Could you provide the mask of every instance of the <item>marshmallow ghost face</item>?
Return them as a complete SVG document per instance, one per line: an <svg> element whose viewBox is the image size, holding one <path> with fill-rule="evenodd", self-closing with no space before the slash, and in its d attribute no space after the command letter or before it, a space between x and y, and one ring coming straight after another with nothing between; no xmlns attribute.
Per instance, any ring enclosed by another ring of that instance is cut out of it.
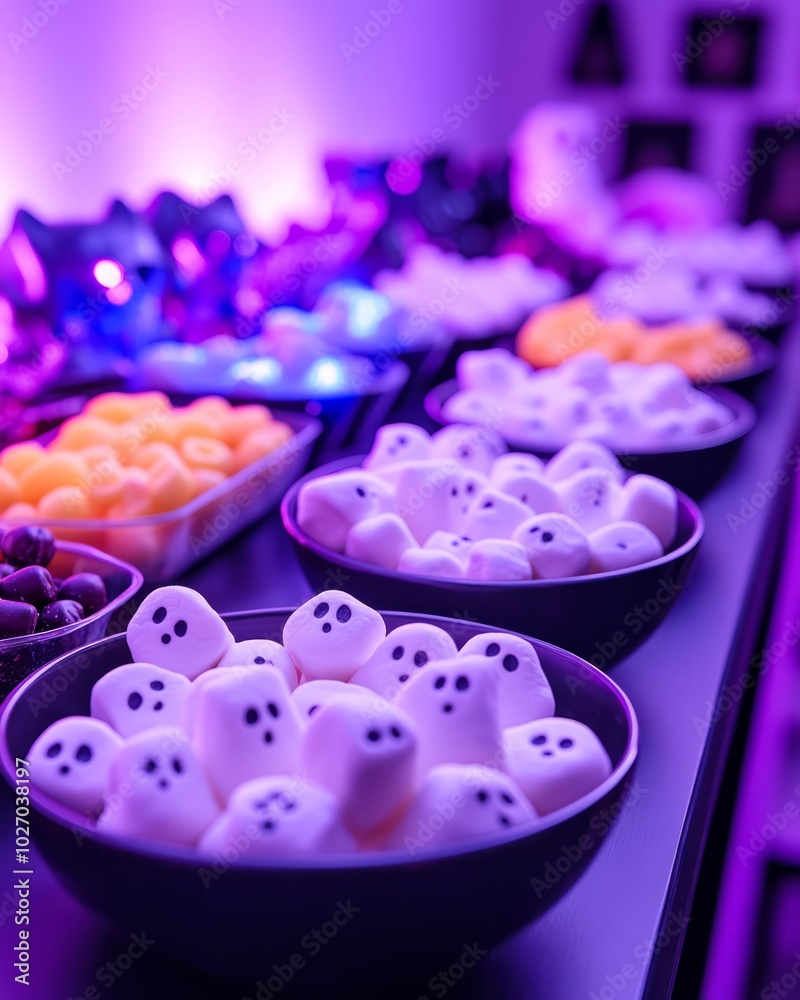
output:
<svg viewBox="0 0 800 1000"><path fill-rule="evenodd" d="M135 661L155 664L192 679L205 670L216 665L233 643L233 637L222 619L199 593L184 587L171 586L155 590L145 598L128 625L127 642Z"/></svg>
<svg viewBox="0 0 800 1000"><path fill-rule="evenodd" d="M590 568L592 572L606 572L644 564L660 557L663 553L663 548L654 534L646 527L636 522L628 521L619 521L607 525L589 534L589 541L591 552L591 564Z"/></svg>
<svg viewBox="0 0 800 1000"><path fill-rule="evenodd" d="M392 511L394 507L393 495L389 486L377 476L359 469L355 469L319 477L304 484L298 493L297 520L301 529L321 544L338 552L344 552L349 530L355 524L367 518Z"/></svg>
<svg viewBox="0 0 800 1000"><path fill-rule="evenodd" d="M435 577L449 579L456 579L464 577L465 565L461 560L449 552L434 548L412 548L403 553L397 567L400 572L426 577Z"/></svg>
<svg viewBox="0 0 800 1000"><path fill-rule="evenodd" d="M518 636L499 632L481 634L470 639L461 650L461 656L484 656L494 669L498 678L499 714L501 727L505 728L535 719L552 716L556 710L553 693L541 667L538 655L531 644Z"/></svg>
<svg viewBox="0 0 800 1000"><path fill-rule="evenodd" d="M622 520L639 522L651 530L665 550L673 543L677 532L678 514L678 504L676 492L670 485L654 477L640 474L632 476L622 488L618 506L617 517Z"/></svg>
<svg viewBox="0 0 800 1000"><path fill-rule="evenodd" d="M486 475L490 473L492 465L496 458L508 450L499 434L482 427L458 425L453 425L441 429L434 434L432 440L433 454L437 457L454 459L464 467L476 470Z"/></svg>
<svg viewBox="0 0 800 1000"><path fill-rule="evenodd" d="M243 666L261 666L276 669L282 674L290 690L294 689L297 685L298 679L297 671L291 658L286 650L280 643L267 639L251 639L233 644L229 650L219 662L218 667Z"/></svg>
<svg viewBox="0 0 800 1000"><path fill-rule="evenodd" d="M451 659L457 655L457 647L450 635L439 627L425 623L411 623L400 627L389 633L364 666L360 668L352 678L352 682L368 688L387 700L391 700L414 674L430 663L440 660Z"/></svg>
<svg viewBox="0 0 800 1000"><path fill-rule="evenodd" d="M295 663L307 680L322 679L349 680L358 668L366 662L386 635L385 624L378 613L344 592L331 590L323 592L297 609L286 622L283 633L284 644Z"/></svg>
<svg viewBox="0 0 800 1000"><path fill-rule="evenodd" d="M426 849L455 844L478 837L500 833L535 822L537 814L513 779L492 768L452 764L442 764L432 768L424 777L414 799L400 820L382 844L385 849L407 849L412 856ZM443 822L433 825L431 817L443 817ZM427 835L424 842L419 838L420 830L425 830Z"/></svg>
<svg viewBox="0 0 800 1000"><path fill-rule="evenodd" d="M414 783L417 740L411 720L394 705L374 697L363 699L349 699L333 702L314 715L309 724L303 745L302 766L308 778L334 795L340 803L344 822L353 834L362 840L370 836L410 799Z"/></svg>
<svg viewBox="0 0 800 1000"><path fill-rule="evenodd" d="M495 670L480 656L463 656L449 661L439 661L415 674L400 690L393 703L409 715L416 728L420 742L418 768L420 774L439 763L485 763L497 759L500 751L500 730L498 706L498 680Z"/></svg>
<svg viewBox="0 0 800 1000"><path fill-rule="evenodd" d="M492 488L486 488L481 491L470 504L461 524L462 534L473 540L510 538L515 528L530 516L532 510L519 500Z"/></svg>
<svg viewBox="0 0 800 1000"><path fill-rule="evenodd" d="M419 545L423 545L433 532L440 529L453 530L464 511L467 503L463 490L462 476L456 461L449 459L409 463L399 469L396 479L396 491L397 511L407 524Z"/></svg>
<svg viewBox="0 0 800 1000"><path fill-rule="evenodd" d="M590 553L588 540L585 534L569 517L555 513L536 515L515 528L512 538L522 546L528 558L535 578L551 579L579 575L587 571L590 563Z"/></svg>
<svg viewBox="0 0 800 1000"><path fill-rule="evenodd" d="M517 581L531 580L533 574L525 550L517 543L507 539L493 539L489 538L475 542L471 549L465 577L474 580Z"/></svg>
<svg viewBox="0 0 800 1000"><path fill-rule="evenodd" d="M403 553L417 544L415 539L407 525L399 515L392 513L386 513L369 518L353 526L348 534L344 553L349 557L388 569L395 569Z"/></svg>
<svg viewBox="0 0 800 1000"><path fill-rule="evenodd" d="M433 550L446 552L453 556L465 567L468 563L472 542L469 538L445 531L435 531L429 537L422 548L429 550Z"/></svg>
<svg viewBox="0 0 800 1000"><path fill-rule="evenodd" d="M30 773L32 785L61 804L88 815L97 815L103 806L103 794L113 757L124 742L105 722L87 717L66 717L55 722L37 738L29 752Z"/></svg>
<svg viewBox="0 0 800 1000"><path fill-rule="evenodd" d="M617 483L624 482L624 471L615 454L605 446L596 442L587 440L572 442L560 450L546 465L545 474L550 481L558 481L567 479L579 472L589 469L603 469L609 472Z"/></svg>
<svg viewBox="0 0 800 1000"><path fill-rule="evenodd" d="M615 518L619 500L620 488L610 471L599 469L587 469L576 473L572 476L558 482L557 489L562 511L579 525L583 531L590 532L607 524Z"/></svg>
<svg viewBox="0 0 800 1000"><path fill-rule="evenodd" d="M280 673L276 670L255 668L244 674L230 675L228 670L219 671L222 676L204 686L199 692L192 736L193 747L204 767L214 790L221 801L226 801L236 787L249 779L269 774L289 774L296 770L304 725L290 697L288 686Z"/></svg>
<svg viewBox="0 0 800 1000"><path fill-rule="evenodd" d="M125 738L152 727L175 726L180 727L185 703L191 684L186 676L148 663L131 663L112 670L94 684L91 694L91 715L105 722Z"/></svg>
<svg viewBox="0 0 800 1000"><path fill-rule="evenodd" d="M303 720L307 721L324 706L340 699L360 696L369 698L372 693L368 688L352 682L348 683L342 681L321 679L309 681L299 685L292 694L292 701Z"/></svg>
<svg viewBox="0 0 800 1000"><path fill-rule="evenodd" d="M219 808L199 761L188 745L188 737L178 729L166 728L151 729L130 738L113 759L106 791L107 806L99 821L99 827L106 832L124 836L139 836L189 846L193 846L219 813Z"/></svg>
<svg viewBox="0 0 800 1000"><path fill-rule="evenodd" d="M507 767L540 815L546 815L575 801L598 787L612 773L612 764L604 747L593 731L578 721L565 718L550 718L528 723L505 730L504 743L507 753Z"/></svg>
<svg viewBox="0 0 800 1000"><path fill-rule="evenodd" d="M400 462L425 460L431 457L431 438L422 428L415 425L399 423L383 426L377 431L371 451L364 460L364 468L373 469Z"/></svg>
<svg viewBox="0 0 800 1000"><path fill-rule="evenodd" d="M205 833L198 846L200 851L228 856L231 850L245 862L261 858L305 856L356 851L356 843L343 824L337 799L323 789L304 784L295 777L279 775L252 779L235 790L222 814Z"/></svg>

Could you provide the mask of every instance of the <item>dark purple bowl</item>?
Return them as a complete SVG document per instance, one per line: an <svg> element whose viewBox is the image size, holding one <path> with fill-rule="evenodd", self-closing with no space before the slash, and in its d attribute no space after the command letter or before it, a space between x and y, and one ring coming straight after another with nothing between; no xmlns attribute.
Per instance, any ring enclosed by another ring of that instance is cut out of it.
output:
<svg viewBox="0 0 800 1000"><path fill-rule="evenodd" d="M87 545L57 540L55 553L49 567L54 576L62 579L75 573L90 572L103 577L109 602L103 608L78 622L45 632L0 640L0 699L24 678L43 665L67 652L102 638L110 628L113 616L135 595L142 585L144 577L137 568ZM126 620L119 627L126 628Z"/></svg>
<svg viewBox="0 0 800 1000"><path fill-rule="evenodd" d="M31 827L40 850L62 884L80 902L112 919L128 931L147 933L160 948L188 964L215 974L253 982L275 976L274 964L287 965L292 955L311 956L301 942L346 909L352 914L299 974L303 984L322 983L339 987L351 982L389 980L402 968L404 975L434 973L443 954L459 954L465 941L491 948L542 914L575 883L595 855L625 793L638 748L638 725L630 701L611 679L570 653L531 639L555 694L557 712L588 724L602 741L615 767L610 777L590 794L545 818L535 829L467 842L463 847L410 856L406 851L315 858L301 864L288 858L248 865L244 859L230 861L214 878L212 858L187 849L112 838L96 831L88 820L31 789ZM0 766L7 781L14 785L16 758L25 759L33 740L59 717L88 713L91 686L111 669L132 659L122 634L61 657L25 681L11 694L0 713ZM291 609L243 612L225 616L237 640L279 635ZM389 631L410 621L429 621L449 631L459 645L488 627L464 621L384 613Z"/></svg>
<svg viewBox="0 0 800 1000"><path fill-rule="evenodd" d="M695 381L695 386L706 390L716 385L732 386L739 394L747 399L751 399L766 373L770 371L776 363L778 353L776 347L763 337L754 336L748 337L752 354L748 361L727 371L723 370L716 378Z"/></svg>
<svg viewBox="0 0 800 1000"><path fill-rule="evenodd" d="M602 669L616 664L641 644L663 620L682 590L704 530L703 514L690 498L679 492L678 533L672 548L661 558L629 569L562 579L506 582L433 578L386 569L336 553L309 537L297 524L297 497L302 484L323 475L360 465L362 457L352 457L319 467L290 486L281 504L282 523L291 536L303 573L315 592L333 587L347 591L369 604L481 622L531 635L572 651Z"/></svg>
<svg viewBox="0 0 800 1000"><path fill-rule="evenodd" d="M714 385L703 390L710 396L727 407L734 415L734 419L722 428L702 435L696 440L667 451L655 449L638 449L634 452L617 452L617 456L624 467L632 472L648 474L662 479L695 498L702 497L723 478L744 436L750 431L757 418L756 412L751 403L730 390ZM443 411L444 404L458 389L456 381L452 380L434 387L426 396L424 403L427 415L441 426L459 422L447 419ZM535 448L509 440L508 445L515 450L534 453L546 461L559 449Z"/></svg>

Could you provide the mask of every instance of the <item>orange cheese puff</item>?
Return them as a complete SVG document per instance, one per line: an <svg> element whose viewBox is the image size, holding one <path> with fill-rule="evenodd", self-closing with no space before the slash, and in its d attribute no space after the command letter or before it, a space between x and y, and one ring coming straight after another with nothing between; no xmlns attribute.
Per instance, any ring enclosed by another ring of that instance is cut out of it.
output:
<svg viewBox="0 0 800 1000"><path fill-rule="evenodd" d="M126 488L130 489L130 484L138 481L140 485L139 495L146 498L149 492L149 482L146 474L143 470L123 468L122 466L110 466L95 470L87 478L90 488L91 501L101 512L122 501L123 493Z"/></svg>
<svg viewBox="0 0 800 1000"><path fill-rule="evenodd" d="M183 409L174 414L172 418L177 443L188 437L204 437L219 438L220 417L211 414Z"/></svg>
<svg viewBox="0 0 800 1000"><path fill-rule="evenodd" d="M60 428L55 439L49 449L66 450L80 450L95 445L105 445L113 447L119 435L119 428L106 419L81 414L66 421Z"/></svg>
<svg viewBox="0 0 800 1000"><path fill-rule="evenodd" d="M521 328L516 338L516 353L535 367L552 367L582 351L597 350L614 361L627 359L638 334L638 325L634 320L623 318L606 320L596 312L590 298L584 295L535 311Z"/></svg>
<svg viewBox="0 0 800 1000"><path fill-rule="evenodd" d="M267 407L256 404L234 406L215 434L230 447L235 448L249 433L267 426L271 420L271 414Z"/></svg>
<svg viewBox="0 0 800 1000"><path fill-rule="evenodd" d="M233 408L230 402L224 397L209 395L194 400L186 406L183 412L188 412L210 418L215 421L227 418Z"/></svg>
<svg viewBox="0 0 800 1000"><path fill-rule="evenodd" d="M195 484L195 495L199 495L217 486L227 478L226 474L221 471L216 469L199 467L192 470Z"/></svg>
<svg viewBox="0 0 800 1000"><path fill-rule="evenodd" d="M8 507L20 501L21 497L19 484L16 479L11 473L0 467L0 512L4 511Z"/></svg>
<svg viewBox="0 0 800 1000"><path fill-rule="evenodd" d="M106 445L93 445L79 449L79 453L86 463L89 469L105 468L119 465L117 453L115 449Z"/></svg>
<svg viewBox="0 0 800 1000"><path fill-rule="evenodd" d="M73 519L86 520L95 519L98 515L98 510L92 503L89 495L86 490L75 486L60 486L52 490L40 499L38 506L39 516L45 519Z"/></svg>
<svg viewBox="0 0 800 1000"><path fill-rule="evenodd" d="M181 442L179 449L181 456L189 467L193 469L203 468L214 469L226 475L232 467L233 461L233 454L230 448L223 442L210 437L189 436Z"/></svg>
<svg viewBox="0 0 800 1000"><path fill-rule="evenodd" d="M168 396L164 393L156 390L142 392L131 394L128 398L132 401L135 414L152 413L158 411L170 413L173 408Z"/></svg>
<svg viewBox="0 0 800 1000"><path fill-rule="evenodd" d="M46 494L57 487L69 485L85 486L88 469L85 462L79 455L69 452L54 452L45 454L19 477L19 481L21 496L24 501L35 504Z"/></svg>
<svg viewBox="0 0 800 1000"><path fill-rule="evenodd" d="M195 496L195 482L191 471L177 454L172 460L160 459L149 471L150 505L155 513L165 512L182 506Z"/></svg>
<svg viewBox="0 0 800 1000"><path fill-rule="evenodd" d="M0 454L0 467L9 472L17 478L44 455L44 448L37 442L32 441L8 445Z"/></svg>
<svg viewBox="0 0 800 1000"><path fill-rule="evenodd" d="M9 506L2 514L3 519L28 522L36 521L39 516L36 507L26 502L17 502Z"/></svg>
<svg viewBox="0 0 800 1000"><path fill-rule="evenodd" d="M143 469L149 469L158 461L162 459L171 460L178 456L174 445L161 441L146 442L126 456L126 465Z"/></svg>
<svg viewBox="0 0 800 1000"><path fill-rule="evenodd" d="M131 419L136 411L134 396L118 392L107 392L99 395L89 400L84 407L84 413L116 424L122 424Z"/></svg>
<svg viewBox="0 0 800 1000"><path fill-rule="evenodd" d="M234 467L237 472L273 452L292 437L293 431L289 426L281 422L273 421L267 426L259 430L252 431L234 451Z"/></svg>

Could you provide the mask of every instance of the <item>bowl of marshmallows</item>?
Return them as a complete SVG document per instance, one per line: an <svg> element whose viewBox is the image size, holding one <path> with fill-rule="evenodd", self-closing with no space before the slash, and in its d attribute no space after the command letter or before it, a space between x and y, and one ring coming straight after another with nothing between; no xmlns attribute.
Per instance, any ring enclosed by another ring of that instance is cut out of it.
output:
<svg viewBox="0 0 800 1000"><path fill-rule="evenodd" d="M283 498L282 517L309 583L318 590L338 580L359 598L398 609L485 622L529 634L568 649L604 668L630 652L656 628L680 593L703 532L702 516L695 502L665 482L649 475L626 473L613 451L594 441L569 443L546 462L531 454L507 451L503 440L492 430L462 425L447 426L432 435L410 423L381 427L367 457L344 459L315 470L294 484Z"/></svg>
<svg viewBox="0 0 800 1000"><path fill-rule="evenodd" d="M123 634L65 655L22 683L4 705L0 719L0 764L7 780L31 800L33 829L42 853L75 898L131 929L145 927L162 948L189 964L236 979L262 979L297 954L306 979L381 977L389 962L424 971L442 950L476 938L489 948L545 911L585 870L610 828L638 750L637 724L630 702L608 677L570 653L521 635L434 617L377 612L344 591L326 590L297 609L218 615L197 592L167 586L148 594ZM564 868L563 844L583 845Z"/></svg>

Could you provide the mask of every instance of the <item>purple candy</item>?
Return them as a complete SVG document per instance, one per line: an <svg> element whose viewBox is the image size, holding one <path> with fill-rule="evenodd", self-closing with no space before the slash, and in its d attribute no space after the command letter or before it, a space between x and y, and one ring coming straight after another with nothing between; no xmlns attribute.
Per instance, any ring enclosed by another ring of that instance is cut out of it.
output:
<svg viewBox="0 0 800 1000"><path fill-rule="evenodd" d="M29 635L35 631L39 615L35 607L24 603L0 599L0 639Z"/></svg>
<svg viewBox="0 0 800 1000"><path fill-rule="evenodd" d="M39 616L37 631L44 631L56 629L80 621L84 618L83 607L75 600L57 600L45 606Z"/></svg>
<svg viewBox="0 0 800 1000"><path fill-rule="evenodd" d="M34 526L21 526L7 530L0 543L0 549L8 562L17 567L24 567L34 565L46 566L53 557L55 549L55 540L53 534L47 529Z"/></svg>
<svg viewBox="0 0 800 1000"><path fill-rule="evenodd" d="M58 587L57 596L58 600L70 600L78 602L82 607L87 617L102 609L107 603L107 595L104 581L99 575L87 572L71 575Z"/></svg>
<svg viewBox="0 0 800 1000"><path fill-rule="evenodd" d="M15 571L14 567L6 563L0 563L0 581Z"/></svg>
<svg viewBox="0 0 800 1000"><path fill-rule="evenodd" d="M41 566L33 565L24 567L13 572L0 581L0 598L31 604L39 608L50 603L56 598L57 588L48 570Z"/></svg>

